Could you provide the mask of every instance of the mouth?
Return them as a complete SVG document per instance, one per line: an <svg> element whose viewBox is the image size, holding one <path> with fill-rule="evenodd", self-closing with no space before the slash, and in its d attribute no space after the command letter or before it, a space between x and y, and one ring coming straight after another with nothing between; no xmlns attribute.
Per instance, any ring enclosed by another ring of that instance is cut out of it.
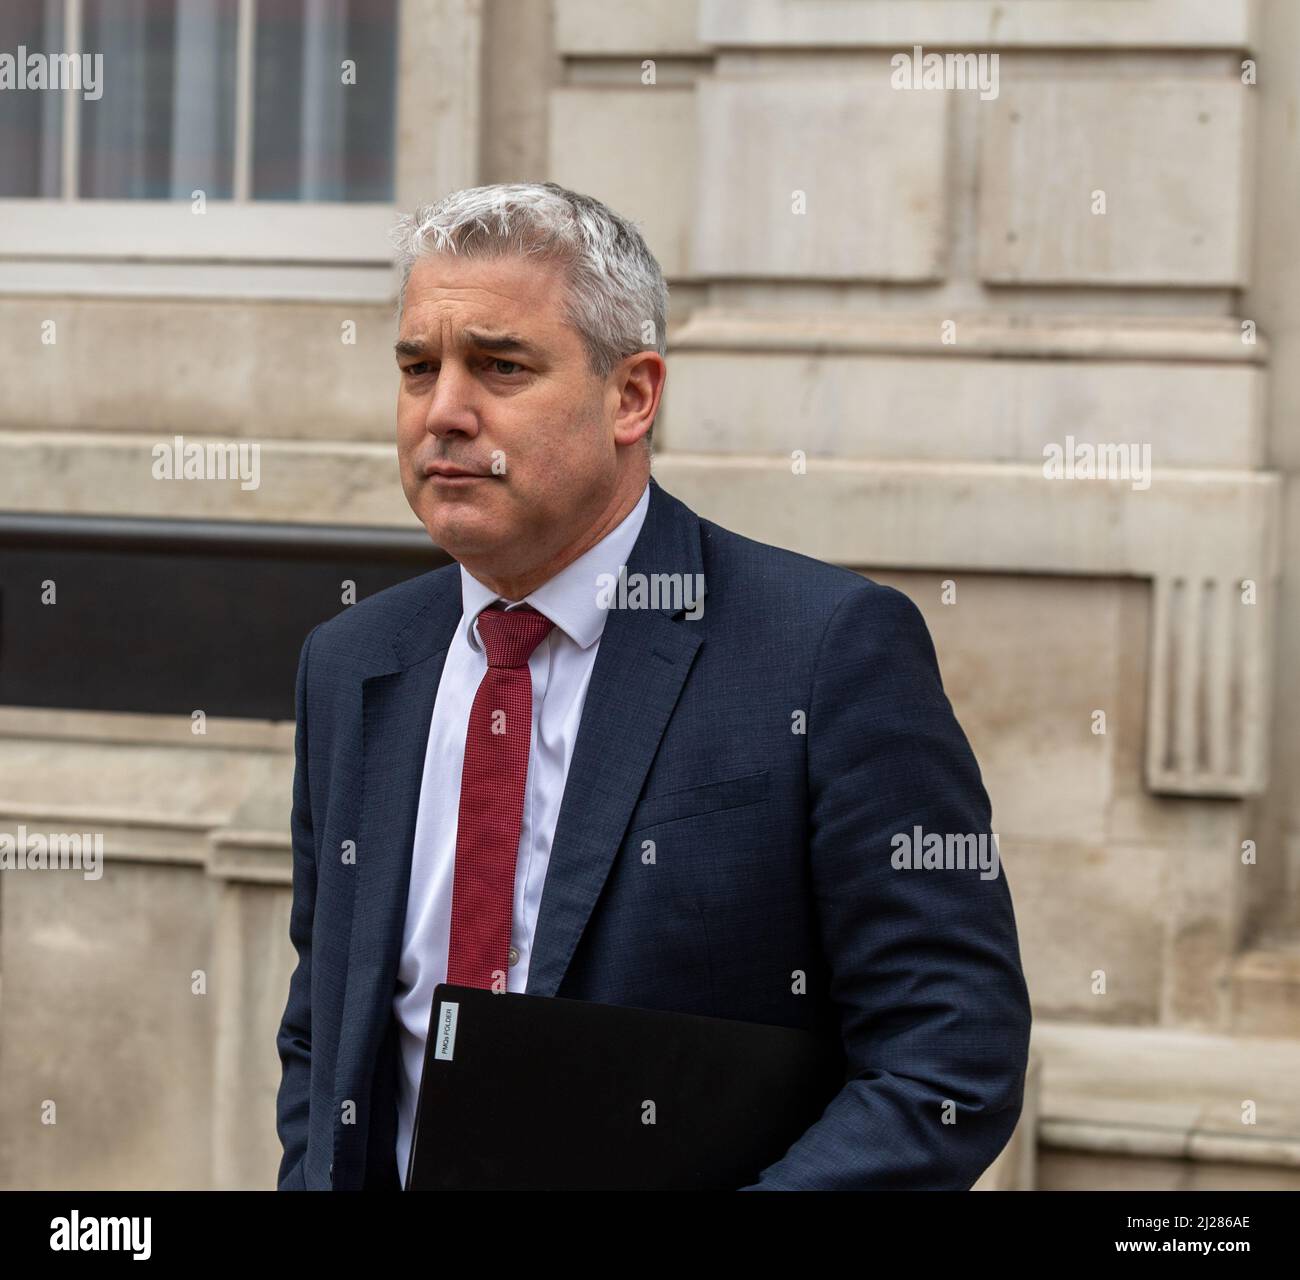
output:
<svg viewBox="0 0 1300 1280"><path fill-rule="evenodd" d="M425 477L432 482L442 485L462 485L485 479L492 478L485 474L470 471L447 464L438 463L425 467Z"/></svg>

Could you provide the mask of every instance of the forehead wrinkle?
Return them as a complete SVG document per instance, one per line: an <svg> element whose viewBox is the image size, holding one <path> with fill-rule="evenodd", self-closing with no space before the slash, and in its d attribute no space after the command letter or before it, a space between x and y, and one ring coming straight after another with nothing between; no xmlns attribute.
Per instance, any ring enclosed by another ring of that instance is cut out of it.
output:
<svg viewBox="0 0 1300 1280"><path fill-rule="evenodd" d="M444 332L460 329L469 329L481 332L513 332L517 334L520 327L514 317L527 315L529 310L508 294L495 295L516 304L507 318L489 321L486 317L471 316L459 317L453 312L449 314L445 304L462 300L444 298L413 300L403 312L403 329L409 324L420 334L426 334L436 330ZM427 317L420 315L421 311L432 311L432 315Z"/></svg>
<svg viewBox="0 0 1300 1280"><path fill-rule="evenodd" d="M547 354L547 348L541 343L517 333L507 331L493 332L484 328L473 328L465 325L455 334L451 344L453 348L462 352L473 350L510 352L519 352L534 358L541 358ZM395 352L399 355L422 355L436 348L440 353L444 344L440 341L434 342L431 335L400 338L395 344Z"/></svg>

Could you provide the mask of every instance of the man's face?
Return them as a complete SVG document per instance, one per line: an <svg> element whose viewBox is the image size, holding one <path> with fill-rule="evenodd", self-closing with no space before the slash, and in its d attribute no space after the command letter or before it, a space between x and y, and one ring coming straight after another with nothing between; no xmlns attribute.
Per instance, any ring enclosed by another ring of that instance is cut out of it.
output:
<svg viewBox="0 0 1300 1280"><path fill-rule="evenodd" d="M618 380L593 377L580 336L561 316L566 279L560 267L512 258L480 260L437 255L420 260L412 270L405 293L397 351L400 378L396 436L405 497L435 543L473 570L520 574L560 554L600 517L617 491L626 427L620 424ZM456 468L472 473L471 479L438 474L438 468Z"/></svg>

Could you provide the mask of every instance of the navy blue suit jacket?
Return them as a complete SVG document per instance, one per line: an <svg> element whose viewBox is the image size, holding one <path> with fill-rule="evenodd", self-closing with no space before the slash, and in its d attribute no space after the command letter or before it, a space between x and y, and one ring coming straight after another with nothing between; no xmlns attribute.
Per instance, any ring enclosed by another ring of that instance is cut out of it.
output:
<svg viewBox="0 0 1300 1280"><path fill-rule="evenodd" d="M1006 874L984 879L977 870L894 870L895 833L989 833L991 812L976 761L946 697L925 621L906 595L847 570L750 540L701 518L652 480L648 511L627 572L702 574L706 594L698 620L679 609L611 609L599 647L557 822L526 991L813 1029L842 1047L847 1082L822 1115L754 1185L758 1189L968 1189L1005 1145L1020 1114L1031 1018ZM293 899L289 934L298 956L276 1042L284 1070L277 1100L281 1189L399 1189L394 1150L398 1061L393 1005L427 735L445 654L462 612L459 566L454 563L367 598L312 631L303 646L297 680L296 770L292 814ZM644 840L656 842L652 866L641 859Z"/></svg>

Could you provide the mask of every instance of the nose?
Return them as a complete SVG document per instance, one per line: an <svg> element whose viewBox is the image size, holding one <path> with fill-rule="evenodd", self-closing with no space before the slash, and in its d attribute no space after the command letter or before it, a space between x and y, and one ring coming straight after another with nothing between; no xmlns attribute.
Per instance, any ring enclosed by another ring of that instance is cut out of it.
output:
<svg viewBox="0 0 1300 1280"><path fill-rule="evenodd" d="M436 437L454 434L460 434L471 438L477 434L479 429L475 382L469 371L458 361L444 361L439 369L433 389L428 398L425 426L427 433Z"/></svg>

